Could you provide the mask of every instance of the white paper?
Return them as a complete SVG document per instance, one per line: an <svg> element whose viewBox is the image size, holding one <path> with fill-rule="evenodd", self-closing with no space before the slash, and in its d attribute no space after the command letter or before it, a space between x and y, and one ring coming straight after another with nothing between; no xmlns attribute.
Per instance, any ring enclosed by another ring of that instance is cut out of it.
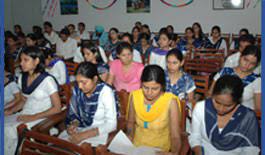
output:
<svg viewBox="0 0 265 155"><path fill-rule="evenodd" d="M149 147L145 146L135 147L129 139L122 130L120 130L113 139L108 148L111 152L119 154L132 155L137 155L141 154L148 155L155 155L156 152L161 150L157 148Z"/></svg>

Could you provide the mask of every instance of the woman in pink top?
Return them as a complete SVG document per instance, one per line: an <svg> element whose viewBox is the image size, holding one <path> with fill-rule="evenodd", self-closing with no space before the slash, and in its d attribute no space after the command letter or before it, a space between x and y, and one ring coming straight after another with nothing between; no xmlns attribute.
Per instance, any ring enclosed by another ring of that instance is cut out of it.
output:
<svg viewBox="0 0 265 155"><path fill-rule="evenodd" d="M118 59L115 60L110 63L110 70L109 77L107 81L107 83L114 86L117 91L119 91L123 89L129 92L136 90L140 88L140 78L144 67L143 64L136 62L133 61L133 50L130 44L125 42L123 42L118 45L116 50L117 52Z"/></svg>

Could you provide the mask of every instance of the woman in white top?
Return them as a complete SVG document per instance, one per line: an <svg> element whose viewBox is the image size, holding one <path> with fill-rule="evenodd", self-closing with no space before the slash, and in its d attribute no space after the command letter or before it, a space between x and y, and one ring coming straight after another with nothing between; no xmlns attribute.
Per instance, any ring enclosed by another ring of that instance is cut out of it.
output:
<svg viewBox="0 0 265 155"><path fill-rule="evenodd" d="M114 90L109 86L101 81L98 75L97 69L96 65L89 62L82 62L78 67L76 71L76 79L77 85L74 86L71 99L70 104L66 118L66 122L67 128L59 137L63 139L68 140L73 143L79 144L85 141L86 142L90 143L94 146L101 144L106 144L109 132L116 130L117 122L117 112L118 108L117 105L117 101L115 97Z"/></svg>
<svg viewBox="0 0 265 155"><path fill-rule="evenodd" d="M60 112L61 104L60 99L58 93L58 86L53 78L49 74L45 72L44 56L38 47L32 47L28 47L23 50L20 55L20 64L23 72L21 76L19 77L18 82L19 87L22 91L22 98L19 103L7 111L5 113L5 154L11 155L14 154L17 142L17 133L16 128L19 124L24 123L30 128L45 118L56 113ZM19 110L22 112L17 113Z"/></svg>
<svg viewBox="0 0 265 155"><path fill-rule="evenodd" d="M45 59L46 71L50 74L55 78L59 85L68 84L69 84L70 81L68 73L67 68L63 60L55 56L55 54L52 50L46 49L44 53Z"/></svg>
<svg viewBox="0 0 265 155"><path fill-rule="evenodd" d="M244 86L244 91L242 101L242 105L243 105L250 108L254 110L261 110L261 77L253 72L256 66L260 63L261 57L261 52L257 46L253 45L248 45L241 54L239 61L239 65L236 67L232 68L228 67L224 67L220 72L216 74L210 90L209 89L209 93L211 96L211 91L215 84L215 81L219 78L225 75L234 75L240 77L243 82Z"/></svg>
<svg viewBox="0 0 265 155"><path fill-rule="evenodd" d="M171 39L171 35L166 31L162 31L160 30L159 38L158 42L159 44L159 48L154 49L151 53L150 56L149 64L154 64L158 65L164 69L165 71L166 67L166 56L168 52L171 48L170 49Z"/></svg>
<svg viewBox="0 0 265 155"><path fill-rule="evenodd" d="M189 142L192 149L195 154L196 155L258 155L260 150L259 148L260 144L259 138L260 136L259 132L260 130L258 122L254 111L241 105L241 100L243 93L244 88L243 83L239 77L230 75L226 75L218 79L214 88L212 98L207 99L196 104L192 114L192 128L191 133L189 137Z"/></svg>

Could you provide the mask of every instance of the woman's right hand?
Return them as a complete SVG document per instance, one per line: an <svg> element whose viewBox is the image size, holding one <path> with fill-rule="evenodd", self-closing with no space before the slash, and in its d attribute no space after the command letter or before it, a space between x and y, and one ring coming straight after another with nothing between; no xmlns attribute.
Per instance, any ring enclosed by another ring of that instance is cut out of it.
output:
<svg viewBox="0 0 265 155"><path fill-rule="evenodd" d="M68 125L67 132L69 135L73 135L73 134L77 133L77 127L73 125L70 125L69 127Z"/></svg>

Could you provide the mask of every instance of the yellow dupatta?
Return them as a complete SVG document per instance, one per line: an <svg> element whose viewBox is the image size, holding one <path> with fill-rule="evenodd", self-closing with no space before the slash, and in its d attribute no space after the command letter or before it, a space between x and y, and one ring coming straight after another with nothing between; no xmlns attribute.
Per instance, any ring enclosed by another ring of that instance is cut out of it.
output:
<svg viewBox="0 0 265 155"><path fill-rule="evenodd" d="M152 105L152 107L149 112L147 112L145 107L144 100L144 95L142 89L138 89L140 90L133 91L130 95L129 100L130 102L130 98L133 97L133 103L135 111L138 117L144 121L149 122L151 122L158 118L166 109L168 107L167 105L172 99L176 99L176 100L181 113L181 105L178 97L171 93L166 92L160 96L158 100ZM128 113L129 103L128 105L127 111Z"/></svg>

